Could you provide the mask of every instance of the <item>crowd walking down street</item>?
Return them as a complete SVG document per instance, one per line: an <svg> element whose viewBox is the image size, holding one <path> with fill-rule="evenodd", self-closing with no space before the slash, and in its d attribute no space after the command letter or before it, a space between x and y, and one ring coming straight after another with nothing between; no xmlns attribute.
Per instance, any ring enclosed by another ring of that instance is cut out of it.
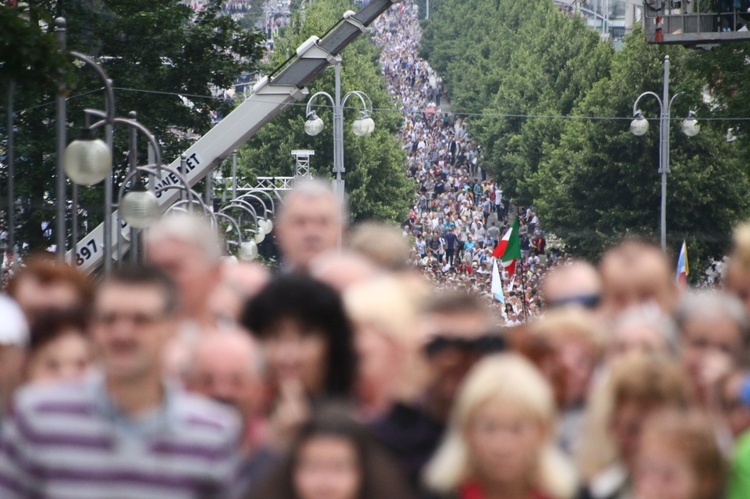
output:
<svg viewBox="0 0 750 499"><path fill-rule="evenodd" d="M412 260L435 285L441 288L464 290L482 294L499 310L502 320L513 325L539 315L541 308L538 285L546 270L567 260L560 251L546 251L546 240L534 210L512 206L508 197L482 166L481 150L467 132L467 119L443 109L449 105L441 77L418 54L421 32L416 10L406 1L382 16L375 27L375 41L382 48L381 65L391 94L401 107L404 118L400 139L408 156L407 175L415 180L418 186L413 207L404 226L405 234L414 240ZM510 228L515 217L520 220L519 241L522 251L522 260L515 275L509 275L505 268L502 274L507 301L499 304L491 295L492 254L500 239Z"/></svg>
<svg viewBox="0 0 750 499"><path fill-rule="evenodd" d="M377 221L347 227L348 214L328 180L300 179L277 206L271 229L281 257L278 269L228 256L226 240L206 216L176 210L162 216L142 234L142 263L117 262L110 274L92 277L47 253L29 255L11 274L0 296L0 499L747 499L750 487L750 223L735 228L731 252L713 277L713 289L689 289L687 255L676 265L660 247L645 239L627 239L605 250L596 265L559 251L532 207L516 206L484 166L481 148L470 138L470 118L453 113L445 83L417 53L421 34L414 1L403 0L372 26L387 86L405 116L399 137L408 159L403 172L414 180L413 207L399 228Z"/></svg>

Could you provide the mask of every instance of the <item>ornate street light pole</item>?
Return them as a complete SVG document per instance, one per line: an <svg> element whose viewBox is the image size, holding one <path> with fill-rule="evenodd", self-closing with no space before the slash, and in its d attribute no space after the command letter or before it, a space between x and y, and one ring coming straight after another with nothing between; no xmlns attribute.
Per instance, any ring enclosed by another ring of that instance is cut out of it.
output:
<svg viewBox="0 0 750 499"><path fill-rule="evenodd" d="M343 205L344 189L345 184L342 175L345 171L344 162L344 140L343 117L344 107L350 97L355 96L360 100L364 109L352 126L353 133L358 136L368 135L374 131L375 125L371 117L373 111L372 102L368 95L360 91L351 91L341 98L341 69L338 63L335 67L335 98L325 92L318 92L311 97L307 103L306 114L305 132L311 136L318 135L324 129L324 122L312 109L314 100L321 95L329 100L333 109L334 141L334 166L333 171L336 175L335 191Z"/></svg>
<svg viewBox="0 0 750 499"><path fill-rule="evenodd" d="M645 92L638 96L633 106L633 119L630 126L631 132L637 136L642 136L648 131L649 125L638 106L640 99L647 95L653 96L659 104L660 109L659 130L660 134L659 147L659 172L661 176L661 211L660 234L660 243L662 250L666 250L666 210L667 176L669 172L669 162L670 146L669 142L670 132L669 125L672 106L675 99L680 93L676 94L669 99L669 56L664 56L663 98L652 92ZM690 137L697 135L700 130L700 126L697 122L695 112L690 111L688 116L682 123L681 128L684 134Z"/></svg>

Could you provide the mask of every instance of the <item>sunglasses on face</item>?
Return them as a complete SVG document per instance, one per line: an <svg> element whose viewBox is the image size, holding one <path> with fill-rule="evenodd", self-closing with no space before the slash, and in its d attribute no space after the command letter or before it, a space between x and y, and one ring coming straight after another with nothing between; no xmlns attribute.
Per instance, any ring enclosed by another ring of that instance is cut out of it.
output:
<svg viewBox="0 0 750 499"><path fill-rule="evenodd" d="M465 353L486 354L498 352L505 350L506 346L505 340L501 336L496 333L489 333L470 339L448 334L443 334L435 336L425 345L424 350L427 357L431 358L439 354L448 350L460 351Z"/></svg>
<svg viewBox="0 0 750 499"><path fill-rule="evenodd" d="M563 298L549 302L546 306L550 309L563 307L569 305L577 304L587 309L594 309L601 303L601 296L596 294L587 294L585 295L577 295Z"/></svg>

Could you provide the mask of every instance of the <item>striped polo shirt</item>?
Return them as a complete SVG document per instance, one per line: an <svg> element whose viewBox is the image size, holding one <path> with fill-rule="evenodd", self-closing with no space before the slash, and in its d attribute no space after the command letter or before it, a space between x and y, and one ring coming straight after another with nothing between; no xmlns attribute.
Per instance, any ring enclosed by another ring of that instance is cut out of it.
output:
<svg viewBox="0 0 750 499"><path fill-rule="evenodd" d="M165 399L159 407L135 420L118 411L109 400L101 375L94 375L80 382L26 387L15 397L13 414L3 423L0 459L0 498L146 499L219 498L229 497L238 464L239 420L233 412L207 399L187 393L165 382Z"/></svg>

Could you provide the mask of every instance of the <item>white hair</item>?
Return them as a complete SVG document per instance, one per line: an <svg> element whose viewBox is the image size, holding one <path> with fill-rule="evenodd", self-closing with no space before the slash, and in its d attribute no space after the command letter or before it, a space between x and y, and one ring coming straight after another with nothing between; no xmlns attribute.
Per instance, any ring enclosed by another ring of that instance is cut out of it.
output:
<svg viewBox="0 0 750 499"><path fill-rule="evenodd" d="M348 206L346 196L344 196L343 202L340 202L329 181L325 181L318 178L310 178L296 181L292 190L288 192L284 198L284 202L280 208L280 212L277 217L279 220L283 219L286 210L285 206L291 198L300 197L309 199L314 198L328 197L334 201L339 209L340 218L345 225L348 220Z"/></svg>
<svg viewBox="0 0 750 499"><path fill-rule="evenodd" d="M219 263L220 259L224 253L222 240L217 230L206 217L190 213L170 212L157 221L146 233L145 239L146 245L154 245L167 240L176 240L198 248L209 262Z"/></svg>
<svg viewBox="0 0 750 499"><path fill-rule="evenodd" d="M735 296L721 291L705 290L703 291L692 291L686 294L679 305L676 314L676 320L681 329L692 319L702 317L711 319L727 317L736 323L742 334L743 342L747 342L748 330L750 326L750 322L742 302Z"/></svg>
<svg viewBox="0 0 750 499"><path fill-rule="evenodd" d="M640 326L645 326L660 334L667 346L671 354L678 354L681 344L676 322L670 316L666 314L654 303L648 303L640 305L634 305L621 312L616 318L610 331L615 332Z"/></svg>

